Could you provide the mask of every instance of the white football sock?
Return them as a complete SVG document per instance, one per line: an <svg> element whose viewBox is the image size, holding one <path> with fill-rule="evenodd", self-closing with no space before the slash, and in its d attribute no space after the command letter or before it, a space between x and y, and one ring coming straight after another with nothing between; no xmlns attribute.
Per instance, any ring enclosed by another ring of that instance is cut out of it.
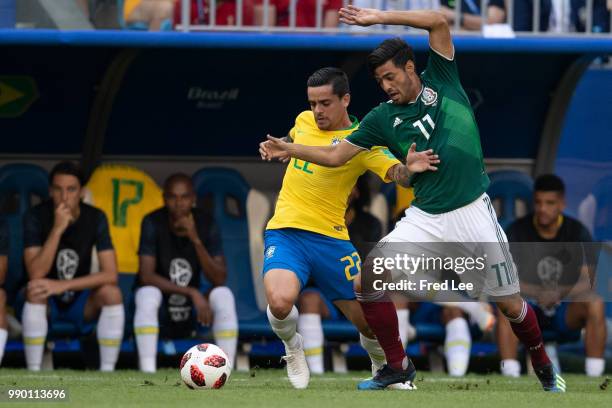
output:
<svg viewBox="0 0 612 408"><path fill-rule="evenodd" d="M444 348L446 357L449 375L454 376L463 376L467 371L469 363L471 344L471 337L467 321L461 317L453 319L446 324L446 331Z"/></svg>
<svg viewBox="0 0 612 408"><path fill-rule="evenodd" d="M24 345L27 368L33 371L40 371L41 367L45 342L48 330L48 325L46 312L47 304L37 304L26 302L24 306L22 317L23 329Z"/></svg>
<svg viewBox="0 0 612 408"><path fill-rule="evenodd" d="M272 313L269 306L267 308L267 315L273 331L283 342L287 350L295 350L301 348L301 342L298 336L296 336L297 330L297 322L299 314L295 305L285 319L277 319Z"/></svg>
<svg viewBox="0 0 612 408"><path fill-rule="evenodd" d="M520 377L521 367L520 362L515 359L505 359L500 362L500 367L502 375L510 377Z"/></svg>
<svg viewBox="0 0 612 408"><path fill-rule="evenodd" d="M230 362L232 367L234 366L238 339L238 320L236 311L235 302L233 294L229 288L223 286L214 288L209 295L209 301L213 314L213 322L212 329L216 344L226 353Z"/></svg>
<svg viewBox="0 0 612 408"><path fill-rule="evenodd" d="M114 371L116 363L118 359L124 328L125 316L123 303L115 305L103 306L100 315L97 325L96 333L100 350L100 371Z"/></svg>
<svg viewBox="0 0 612 408"><path fill-rule="evenodd" d="M8 333L7 329L1 328L0 329L0 365L1 365L6 344Z"/></svg>
<svg viewBox="0 0 612 408"><path fill-rule="evenodd" d="M299 315L298 322L298 332L302 335L304 343L304 351L309 368L311 373L316 374L323 374L324 370L323 355L324 335L320 315L316 313L305 313Z"/></svg>
<svg viewBox="0 0 612 408"><path fill-rule="evenodd" d="M399 333L402 345L405 350L409 340L408 335L409 337L409 325L410 327L409 318L409 309L397 309L398 323Z"/></svg>
<svg viewBox="0 0 612 408"><path fill-rule="evenodd" d="M379 368L386 363L386 360L384 352L377 339L371 339L367 337L360 333L360 343L367 352L369 356L372 363L372 371L374 376L375 371Z"/></svg>
<svg viewBox="0 0 612 408"><path fill-rule="evenodd" d="M592 377L597 377L602 376L605 368L605 359L601 358L586 357L585 362L585 371L587 376Z"/></svg>
<svg viewBox="0 0 612 408"><path fill-rule="evenodd" d="M156 372L156 365L157 347L159 332L159 321L158 315L162 300L162 293L159 288L152 286L144 286L136 290L135 297L134 331L139 359L139 367L141 371L151 373Z"/></svg>

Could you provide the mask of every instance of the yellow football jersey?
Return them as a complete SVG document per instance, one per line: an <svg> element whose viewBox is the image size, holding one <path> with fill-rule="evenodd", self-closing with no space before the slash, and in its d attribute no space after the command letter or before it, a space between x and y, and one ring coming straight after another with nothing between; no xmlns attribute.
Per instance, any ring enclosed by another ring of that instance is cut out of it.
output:
<svg viewBox="0 0 612 408"><path fill-rule="evenodd" d="M122 273L138 273L138 250L142 218L150 212L163 206L163 198L161 189L149 175L138 169L129 166L106 164L98 167L92 175L86 187L91 196L91 204L104 211L108 219L110 232L117 258L118 271Z"/></svg>
<svg viewBox="0 0 612 408"><path fill-rule="evenodd" d="M305 230L348 241L349 237L345 222L345 215L348 197L359 176L369 169L386 182L391 181L386 178L388 169L399 163L386 148L377 147L369 151L362 151L342 166L334 168L322 166L292 158L287 167L274 215L267 225L267 229L294 228ZM295 143L314 146L323 146L338 143L358 128L358 121L353 116L351 128L335 131L323 131L318 128L312 111L304 111L296 118L295 123L289 134Z"/></svg>

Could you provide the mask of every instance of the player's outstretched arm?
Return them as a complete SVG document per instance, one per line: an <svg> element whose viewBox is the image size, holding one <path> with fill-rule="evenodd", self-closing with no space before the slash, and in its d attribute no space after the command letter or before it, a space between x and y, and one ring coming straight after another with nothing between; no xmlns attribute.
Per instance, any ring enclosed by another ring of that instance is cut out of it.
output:
<svg viewBox="0 0 612 408"><path fill-rule="evenodd" d="M335 145L329 146L309 146L293 143L288 143L280 139L268 135L268 143L261 147L263 151L262 158L269 161L274 159L283 158L287 156L310 162L314 164L330 167L338 167L343 165L363 149L344 141Z"/></svg>
<svg viewBox="0 0 612 408"><path fill-rule="evenodd" d="M427 30L429 33L429 40L431 48L449 59L453 59L454 53L450 31L447 20L443 14L437 11L429 10L387 11L357 7L349 4L346 8L341 8L339 12L341 22L351 25L369 26L374 24L395 25L402 25Z"/></svg>

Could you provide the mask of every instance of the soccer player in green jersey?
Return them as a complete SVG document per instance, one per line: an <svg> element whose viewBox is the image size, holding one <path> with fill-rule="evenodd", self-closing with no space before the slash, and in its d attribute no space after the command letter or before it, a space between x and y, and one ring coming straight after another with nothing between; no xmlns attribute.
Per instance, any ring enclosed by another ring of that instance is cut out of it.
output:
<svg viewBox="0 0 612 408"><path fill-rule="evenodd" d="M487 247L486 266L482 272L483 291L492 298L511 324L513 331L530 352L532 363L545 391L565 392L565 382L555 370L545 351L541 333L534 310L520 297L518 279L508 247L506 236L498 223L486 190L489 184L483 160L478 127L468 98L460 83L449 27L443 15L434 11L383 11L349 6L340 10L341 21L348 24L366 26L377 24L409 26L429 31L430 52L426 69L419 75L416 70L412 49L400 38L386 40L368 56L368 64L373 76L391 100L373 109L362 121L360 128L337 145L316 147L291 144L271 137L265 153L269 159L291 157L330 167L341 166L361 151L377 146L387 146L396 157L406 163L405 172L410 176L416 198L404 217L382 241L402 243L402 252L414 257L420 257L422 247L415 243L496 243ZM415 372L400 343L394 309L383 291L363 290L357 279L355 289L367 321L385 351L388 364L379 370L375 377L360 384L359 389L383 389L390 384L414 378ZM432 149L441 159L437 170L413 174L409 170L415 159L415 152Z"/></svg>

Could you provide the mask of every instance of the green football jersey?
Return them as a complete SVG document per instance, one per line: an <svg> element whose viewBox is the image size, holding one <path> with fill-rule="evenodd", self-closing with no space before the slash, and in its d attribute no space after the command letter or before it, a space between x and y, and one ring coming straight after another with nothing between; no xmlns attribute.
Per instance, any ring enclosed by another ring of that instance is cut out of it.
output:
<svg viewBox="0 0 612 408"><path fill-rule="evenodd" d="M461 207L475 200L486 191L490 182L485 170L479 133L474 114L467 96L460 83L456 62L447 59L431 49L427 66L420 76L422 83L422 89L415 102L403 105L395 104L390 101L379 105L367 114L361 123L360 128L345 139L352 144L367 149L373 146L387 146L396 158L404 162L410 145L416 143L417 152L432 149L440 158L438 170L415 174L411 180L415 195L414 205L426 212L434 214L448 212Z"/></svg>

